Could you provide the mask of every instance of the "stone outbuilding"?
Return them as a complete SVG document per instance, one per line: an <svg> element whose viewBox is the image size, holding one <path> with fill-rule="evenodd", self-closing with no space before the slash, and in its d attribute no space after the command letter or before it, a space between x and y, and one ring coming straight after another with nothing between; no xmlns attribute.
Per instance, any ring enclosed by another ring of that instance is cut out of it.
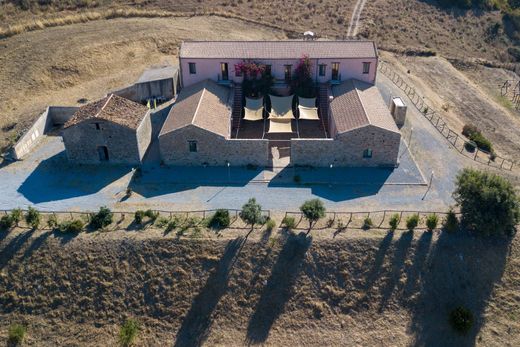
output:
<svg viewBox="0 0 520 347"><path fill-rule="evenodd" d="M81 163L98 163L105 162L121 164L140 164L151 142L152 128L151 124L150 111L147 107L127 99L112 94L100 100L80 107L69 120L65 123L62 135L68 159L72 162Z"/></svg>
<svg viewBox="0 0 520 347"><path fill-rule="evenodd" d="M231 116L233 97L233 92L232 88L218 84L211 80L205 80L182 89L165 122L159 136L161 158L165 164L181 166L200 166L204 165L219 166L224 166L228 164L234 166L250 165L267 166L269 162L269 141L262 139L231 139Z"/></svg>

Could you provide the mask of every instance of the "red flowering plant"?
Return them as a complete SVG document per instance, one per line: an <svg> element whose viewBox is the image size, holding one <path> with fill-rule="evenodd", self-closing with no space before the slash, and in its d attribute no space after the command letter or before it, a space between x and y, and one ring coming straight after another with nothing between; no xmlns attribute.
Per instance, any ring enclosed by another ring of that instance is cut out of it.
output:
<svg viewBox="0 0 520 347"><path fill-rule="evenodd" d="M298 95L304 97L315 97L315 92L314 83L312 77L312 63L308 55L304 55L300 58L299 62L294 71L294 75L291 84L293 91Z"/></svg>
<svg viewBox="0 0 520 347"><path fill-rule="evenodd" d="M235 65L235 71L240 72L244 77L245 78L255 79L260 75L264 73L266 68L264 64L262 64L252 61L243 61Z"/></svg>

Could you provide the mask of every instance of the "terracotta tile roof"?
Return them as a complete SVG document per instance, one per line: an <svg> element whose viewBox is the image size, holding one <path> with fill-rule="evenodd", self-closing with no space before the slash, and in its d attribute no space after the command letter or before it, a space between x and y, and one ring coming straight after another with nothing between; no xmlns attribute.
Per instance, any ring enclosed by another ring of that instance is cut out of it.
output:
<svg viewBox="0 0 520 347"><path fill-rule="evenodd" d="M357 40L345 41L320 41L287 40L283 41L190 41L182 42L180 50L180 58L207 58L250 59L292 59L299 58L305 54L312 58L373 58L377 57L377 50L374 41L361 41Z"/></svg>
<svg viewBox="0 0 520 347"><path fill-rule="evenodd" d="M338 133L343 133L358 128L369 125L373 125L391 131L399 132L399 131L377 87L371 84L354 79L350 79L338 85L332 87L332 92L334 97L330 104L332 118L335 123Z"/></svg>
<svg viewBox="0 0 520 347"><path fill-rule="evenodd" d="M122 97L112 94L111 94L102 99L88 104L79 108L69 120L65 123L64 128L67 128L89 119L99 119L113 122L133 129L137 129L143 119L149 111L147 107Z"/></svg>
<svg viewBox="0 0 520 347"><path fill-rule="evenodd" d="M171 109L161 131L160 136L192 124L198 127L228 138L230 135L230 123L231 113L230 102L231 88L219 85L215 82L210 80L206 80L184 88L179 93L177 100Z"/></svg>

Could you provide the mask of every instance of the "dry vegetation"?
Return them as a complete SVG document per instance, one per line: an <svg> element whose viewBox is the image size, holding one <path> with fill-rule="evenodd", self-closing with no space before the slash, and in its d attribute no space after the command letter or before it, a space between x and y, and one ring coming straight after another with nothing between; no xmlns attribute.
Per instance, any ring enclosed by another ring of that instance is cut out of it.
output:
<svg viewBox="0 0 520 347"><path fill-rule="evenodd" d="M267 233L256 231L246 240L226 231L217 239L176 239L173 235L163 236L161 231L147 231L80 234L77 238L48 232L16 230L0 237L0 341L5 339L9 322L21 322L28 326L27 341L29 345L115 345L119 326L128 317L136 317L143 327L137 345L170 345L177 339L176 345L192 345L205 341L210 345L240 345L266 342L271 345L411 345L480 345L511 346L520 344L520 318L518 290L520 257L518 240L514 240L509 251L507 243L486 241L462 236L419 232L409 233L378 231L348 231L332 240L333 230L320 231L307 238L280 232ZM476 326L467 337L460 337L452 331L447 322L448 310L458 304L466 304L475 314Z"/></svg>

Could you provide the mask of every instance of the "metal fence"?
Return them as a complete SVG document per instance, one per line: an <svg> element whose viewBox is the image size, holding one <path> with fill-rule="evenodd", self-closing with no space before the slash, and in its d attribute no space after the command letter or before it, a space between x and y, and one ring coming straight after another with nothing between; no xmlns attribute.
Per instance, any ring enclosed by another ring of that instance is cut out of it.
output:
<svg viewBox="0 0 520 347"><path fill-rule="evenodd" d="M474 146L470 142L456 132L451 129L438 112L425 102L424 97L417 94L416 90L407 83L401 76L390 69L386 63L380 61L379 66L379 71L389 78L390 80L406 94L416 108L448 141L458 152L467 157L472 159L477 162L499 169L511 171L513 168L514 162L476 147L472 153L465 148Z"/></svg>

